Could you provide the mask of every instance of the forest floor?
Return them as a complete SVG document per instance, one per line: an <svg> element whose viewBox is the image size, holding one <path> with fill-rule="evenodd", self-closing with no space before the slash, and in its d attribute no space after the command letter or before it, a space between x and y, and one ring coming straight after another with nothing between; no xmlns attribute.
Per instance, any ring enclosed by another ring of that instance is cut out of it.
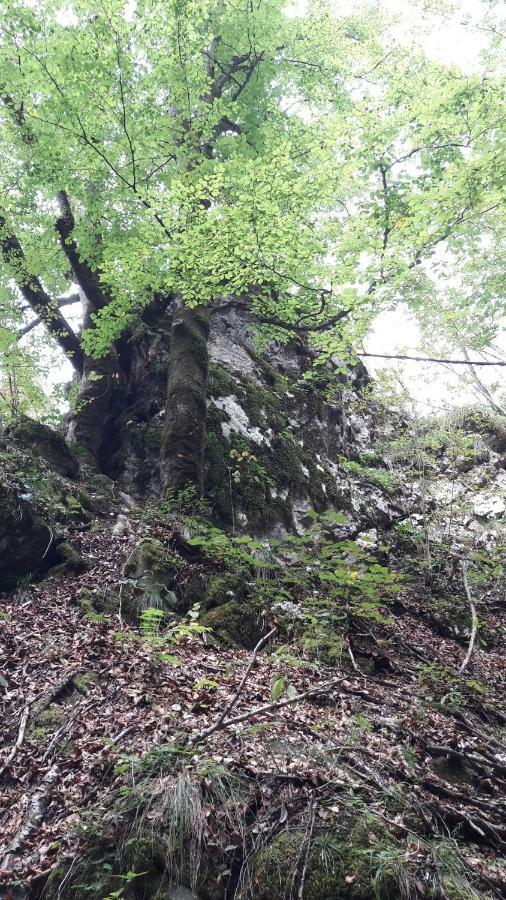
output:
<svg viewBox="0 0 506 900"><path fill-rule="evenodd" d="M181 662L163 660L148 641L118 616L86 617L78 595L83 588L105 592L118 586L126 559L140 540L151 535L167 542L175 525L148 524L134 514L125 533L115 535L109 522L81 534L74 543L89 567L81 575L54 574L2 599L0 626L2 661L0 779L2 783L0 875L4 898L14 897L16 881L36 892L62 855L73 859L86 835L85 814L90 808L106 813L111 797L128 775L128 760L185 736L190 739L184 766L197 771L204 757L245 776L260 789L263 822L273 815L289 824L304 800L322 824L340 811L354 789L395 834L407 836L406 852L414 863L428 854L424 842L413 839L410 823L413 813L442 835L456 835L471 878L481 885L482 896L506 896L505 754L499 731L506 719L499 711L504 692L504 647L475 648L464 684L440 686L438 671L459 671L468 643L443 636L424 606L424 591L415 585L404 587L384 641L366 632L353 636L354 653L374 660L374 674L365 674L353 665L353 655L345 654L341 666L318 664L303 658L289 671L293 695L313 691L313 696L255 713L255 708L272 703L272 683L286 673L286 663L273 653L277 636L259 653L240 692L232 715L246 717L203 738L203 732L218 721L237 689L252 656L251 651L218 644L209 634L191 636L169 651ZM497 611L483 612L488 630L498 629Z"/></svg>

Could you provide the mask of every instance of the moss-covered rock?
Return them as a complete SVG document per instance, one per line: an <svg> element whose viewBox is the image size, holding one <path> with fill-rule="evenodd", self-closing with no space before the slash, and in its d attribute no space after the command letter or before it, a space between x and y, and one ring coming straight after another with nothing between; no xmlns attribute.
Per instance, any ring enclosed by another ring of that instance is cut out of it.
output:
<svg viewBox="0 0 506 900"><path fill-rule="evenodd" d="M51 469L68 478L76 478L79 473L79 462L66 443L63 436L46 425L31 419L26 416L22 416L9 428L8 433L15 443L35 456L41 457L48 464Z"/></svg>
<svg viewBox="0 0 506 900"><path fill-rule="evenodd" d="M207 608L212 608L234 600L243 600L247 597L249 590L247 579L247 573L228 573L213 575L209 580L206 591L205 602Z"/></svg>
<svg viewBox="0 0 506 900"><path fill-rule="evenodd" d="M58 564L54 570L55 573L64 573L77 575L84 572L89 568L89 564L70 543L64 542L58 545L56 549L56 557Z"/></svg>
<svg viewBox="0 0 506 900"><path fill-rule="evenodd" d="M169 550L157 539L147 538L138 545L127 561L124 568L125 575L135 580L141 588L148 585L159 585L167 588L175 586L178 576L183 566L182 561L171 554Z"/></svg>
<svg viewBox="0 0 506 900"><path fill-rule="evenodd" d="M57 558L54 532L39 514L32 494L26 493L14 484L0 484L0 591L6 591L15 588L21 579L44 572L52 566Z"/></svg>
<svg viewBox="0 0 506 900"><path fill-rule="evenodd" d="M345 834L319 831L313 834L307 860L303 894L304 900L379 900L399 896L389 876L382 878L375 857L385 847L391 847L392 841L385 828L360 821ZM281 833L258 852L253 864L253 894L257 900L276 900L283 895L286 885L299 885L305 857L305 843L307 836L304 831L297 829Z"/></svg>
<svg viewBox="0 0 506 900"><path fill-rule="evenodd" d="M185 567L183 561L171 553L159 540L149 538L142 541L136 548L125 564L124 571L127 582L122 589L122 612L127 619L136 619L139 612L149 606L154 606L169 612L185 613L190 608L195 591L190 592L190 600L184 590L182 573Z"/></svg>
<svg viewBox="0 0 506 900"><path fill-rule="evenodd" d="M36 741L43 740L49 735L52 734L65 725L67 721L67 715L64 708L55 702L39 713L31 724L27 732L27 739Z"/></svg>
<svg viewBox="0 0 506 900"><path fill-rule="evenodd" d="M253 602L241 603L236 600L229 600L228 602L216 607L205 614L202 619L202 625L211 628L214 634L229 642L251 649L256 645L266 630L265 623L261 609Z"/></svg>

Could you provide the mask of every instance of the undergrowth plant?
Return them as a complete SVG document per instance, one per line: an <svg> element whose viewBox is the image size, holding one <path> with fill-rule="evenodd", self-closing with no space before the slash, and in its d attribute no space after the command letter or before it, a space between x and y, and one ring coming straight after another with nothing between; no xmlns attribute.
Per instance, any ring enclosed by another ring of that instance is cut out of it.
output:
<svg viewBox="0 0 506 900"><path fill-rule="evenodd" d="M308 654L338 659L346 645L346 636L354 621L383 629L391 623L388 608L403 584L403 576L389 569L383 560L387 547L380 546L376 553L352 540L336 539L336 529L347 520L341 513L328 512L320 515L312 512L313 525L303 534L288 534L281 538L264 541L248 535L233 536L202 521L190 520L192 535L188 543L199 548L210 561L242 573L245 580L252 585L251 592L259 606L270 611L284 635L299 638Z"/></svg>

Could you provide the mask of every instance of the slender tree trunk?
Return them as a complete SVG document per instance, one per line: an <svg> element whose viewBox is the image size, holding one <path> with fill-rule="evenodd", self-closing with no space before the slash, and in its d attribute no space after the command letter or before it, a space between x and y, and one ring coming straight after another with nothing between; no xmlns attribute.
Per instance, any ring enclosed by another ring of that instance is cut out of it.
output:
<svg viewBox="0 0 506 900"><path fill-rule="evenodd" d="M162 487L172 489L175 494L188 487L194 487L200 496L203 488L203 469L206 414L206 386L208 371L208 359L207 342L209 327L207 312L201 308L188 309L181 298L176 298L172 323L165 419L161 451L161 469Z"/></svg>

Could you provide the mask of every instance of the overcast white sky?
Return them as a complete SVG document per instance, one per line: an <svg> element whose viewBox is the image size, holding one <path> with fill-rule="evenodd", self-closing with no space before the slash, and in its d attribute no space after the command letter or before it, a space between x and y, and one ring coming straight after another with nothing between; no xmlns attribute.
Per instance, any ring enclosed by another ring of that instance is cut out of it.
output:
<svg viewBox="0 0 506 900"><path fill-rule="evenodd" d="M461 0L456 5L457 9L451 14L427 13L421 28L427 31L417 35L428 55L441 62L458 66L468 73L481 70L483 52L489 44L490 34L482 27L486 4L475 0ZM399 376L416 403L417 411L424 414L469 402L476 402L478 396L461 380L466 371L463 366L446 367L436 364L422 364L414 362L391 362L366 359L370 374L383 370L394 372ZM406 309L400 309L380 315L371 334L365 342L366 351L390 354L405 353L416 355L419 350L419 332L415 318ZM408 42L420 22L420 5L406 0L378 0L378 6L385 8L399 20L391 31L400 42ZM479 377L490 387L501 382L506 393L506 370L502 368L481 368ZM359 0L344 0L351 10L365 4ZM506 358L506 333L503 334L500 346ZM335 0L336 8L343 10L343 0Z"/></svg>

